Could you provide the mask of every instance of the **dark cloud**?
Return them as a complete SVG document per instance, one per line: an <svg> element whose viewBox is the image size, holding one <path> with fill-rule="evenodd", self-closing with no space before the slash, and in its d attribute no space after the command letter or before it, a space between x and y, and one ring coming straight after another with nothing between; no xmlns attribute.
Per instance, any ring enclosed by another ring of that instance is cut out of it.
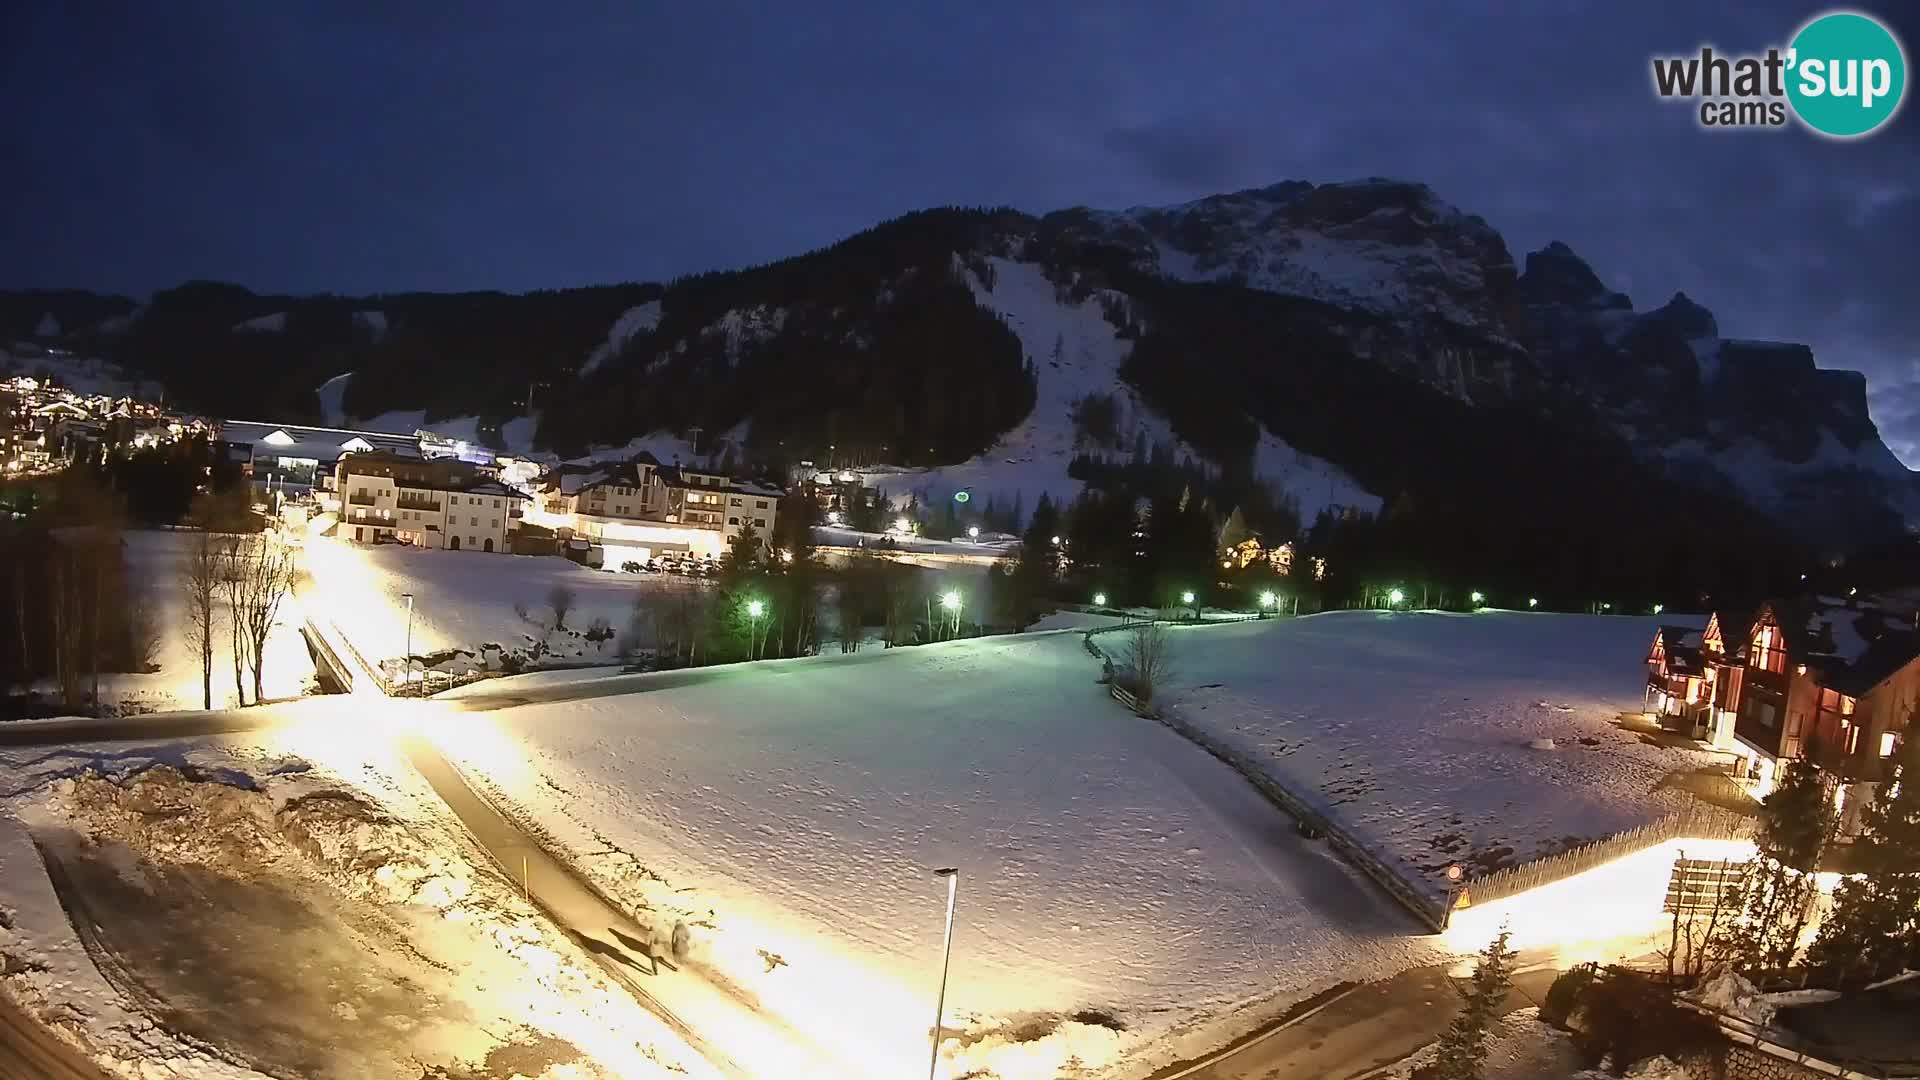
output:
<svg viewBox="0 0 1920 1080"><path fill-rule="evenodd" d="M1682 290L1714 310L1728 335L1806 340L1824 365L1864 369L1890 442L1920 447L1912 384L1920 377L1920 305L1911 304L1911 243L1920 233L1920 110L1910 105L1887 131L1863 142L1833 143L1800 132L1718 133L1699 130L1687 106L1653 100L1650 55L1777 44L1825 4L1780 0L1507 3L1207 4L1171 17L1164 4L1038 5L633 5L606 0L555 12L519 5L430 6L339 3L0 6L0 144L9 193L0 227L0 286L73 284L141 293L193 276L237 280L259 289L521 288L638 279L760 261L821 244L908 209L943 203L1127 207L1276 182L1384 175L1419 179L1502 229L1516 255L1562 238L1644 307ZM1920 57L1913 6L1878 6Z"/></svg>

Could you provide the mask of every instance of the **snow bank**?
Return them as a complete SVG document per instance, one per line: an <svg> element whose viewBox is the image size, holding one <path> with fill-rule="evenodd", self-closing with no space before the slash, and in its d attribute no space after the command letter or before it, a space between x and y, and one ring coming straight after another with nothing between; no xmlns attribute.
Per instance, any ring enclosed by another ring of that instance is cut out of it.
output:
<svg viewBox="0 0 1920 1080"><path fill-rule="evenodd" d="M1091 1068L1121 1058L1131 1067L1168 1059L1178 1032L1188 1053L1209 1049L1301 996L1338 980L1394 972L1431 955L1412 921L1320 846L1301 839L1241 778L1167 730L1129 716L1102 695L1095 666L1075 634L1000 638L638 678L632 694L450 717L436 737L467 773L571 854L582 870L662 935L690 933L695 962L848 1056L850 1075L905 1075L921 1058L938 965L943 891L932 867L961 868L949 1011L952 1060L1004 1077L1053 1077L1075 1053ZM1089 1008L1118 1017L1125 1031L1092 1031L1072 1017Z"/></svg>
<svg viewBox="0 0 1920 1080"><path fill-rule="evenodd" d="M1687 803L1687 796L1657 786L1671 772L1710 764L1712 755L1650 745L1610 721L1641 706L1642 659L1659 619L1485 611L1476 614L1344 612L1215 628L1173 630L1174 674L1161 693L1164 706L1262 763L1273 777L1350 829L1376 841L1437 896L1446 894L1445 869L1458 861L1474 872L1528 860L1646 823ZM1550 739L1555 750L1532 750L1534 741Z"/></svg>
<svg viewBox="0 0 1920 1080"><path fill-rule="evenodd" d="M1529 1007L1514 1011L1494 1022L1487 1032L1487 1055L1482 1074L1484 1080L1542 1080L1570 1076L1579 1066L1579 1056L1567 1034L1540 1020L1537 1008ZM1435 1046L1429 1046L1393 1067L1385 1076L1391 1080L1407 1080L1415 1069L1433 1062L1437 1052Z"/></svg>
<svg viewBox="0 0 1920 1080"><path fill-rule="evenodd" d="M116 747L110 756L82 748L0 754L13 783L0 807L0 896L13 919L0 936L5 991L126 1077L177 1075L233 1080L262 1073L342 1080L432 1075L575 1077L716 1077L716 1073L523 901L397 751L383 722L342 698L336 709L281 706L288 726L268 735ZM92 912L85 946L69 924L61 900ZM29 836L60 866L63 895L57 897Z"/></svg>

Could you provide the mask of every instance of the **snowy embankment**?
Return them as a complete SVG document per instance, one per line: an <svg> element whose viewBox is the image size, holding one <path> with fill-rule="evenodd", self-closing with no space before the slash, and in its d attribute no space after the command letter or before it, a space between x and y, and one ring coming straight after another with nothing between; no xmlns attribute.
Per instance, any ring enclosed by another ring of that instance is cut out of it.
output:
<svg viewBox="0 0 1920 1080"><path fill-rule="evenodd" d="M1644 680L1641 662L1659 619L1484 611L1475 614L1344 612L1207 629L1173 629L1174 672L1158 696L1163 707L1258 762L1269 775L1344 827L1376 843L1436 896L1446 895L1445 868L1458 861L1474 874L1558 852L1581 842L1640 826L1688 803L1690 797L1660 784L1669 774L1711 765L1714 755L1648 744L1611 723L1622 711L1639 711Z"/></svg>
<svg viewBox="0 0 1920 1080"><path fill-rule="evenodd" d="M636 597L649 590L710 588L710 583L685 578L595 571L561 558L420 549L397 545L363 546L321 539L306 546L306 565L315 586L306 592L307 602L333 622L368 662L378 664L406 655L408 627L407 593L413 594L412 654L439 658L434 666L451 671L519 664L528 667L616 663L618 633L627 627ZM574 599L563 625L556 627L551 597L556 588L569 591ZM604 621L616 637L591 638L595 621Z"/></svg>
<svg viewBox="0 0 1920 1080"><path fill-rule="evenodd" d="M979 639L903 650L675 673L657 689L610 697L450 716L437 734L445 752L662 937L688 933L693 961L842 1056L849 1076L899 1076L921 1066L938 971L943 892L934 867L961 869L944 1072L1008 1078L1087 1075L1116 1061L1119 1076L1210 1049L1302 996L1341 979L1387 974L1432 956L1413 921L1320 846L1304 840L1237 775L1165 729L1130 716L1105 697L1077 634Z"/></svg>
<svg viewBox="0 0 1920 1080"><path fill-rule="evenodd" d="M131 530L123 534L128 580L136 594L130 599L148 605L156 633L152 672L102 674L99 697L107 715L130 715L164 711L201 709L204 705L202 657L188 640L187 599L181 581L180 564L195 533L167 530ZM283 601L265 648L262 689L268 700L301 696L313 679L314 667L301 636L299 606L291 596ZM231 622L223 599L215 604L215 642L212 685L212 707L218 709L238 706L234 672ZM251 674L244 677L246 696L252 696Z"/></svg>
<svg viewBox="0 0 1920 1080"><path fill-rule="evenodd" d="M394 1080L422 1076L577 1078L716 1077L716 1073L518 896L405 759L393 751L392 732L345 699L270 734L161 744L6 752L0 764L8 779L0 810L0 990L116 1075L250 1080L263 1075L339 1080Z"/></svg>

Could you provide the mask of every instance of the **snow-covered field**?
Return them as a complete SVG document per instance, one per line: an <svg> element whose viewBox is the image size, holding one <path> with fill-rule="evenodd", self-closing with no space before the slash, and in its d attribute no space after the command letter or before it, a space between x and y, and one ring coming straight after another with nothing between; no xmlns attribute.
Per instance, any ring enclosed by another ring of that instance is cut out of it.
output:
<svg viewBox="0 0 1920 1080"><path fill-rule="evenodd" d="M616 633L627 626L636 596L645 590L710 587L697 579L591 570L561 558L420 549L397 545L363 546L321 539L306 546L306 564L315 586L303 594L306 602L325 613L368 661L376 664L406 655L407 621L406 592L415 595L411 642L416 656L464 650L477 662L498 668L501 654L517 654L531 664L617 663L616 640L590 641L585 635L596 619L604 619ZM562 628L556 629L549 597L555 588L569 589L576 598Z"/></svg>
<svg viewBox="0 0 1920 1080"><path fill-rule="evenodd" d="M143 601L151 605L159 644L153 660L158 670L150 673L125 673L102 675L100 697L108 711L124 714L203 708L202 659L187 640L186 598L180 583L179 565L193 534L166 530L131 530L124 534L128 576ZM283 602L267 642L262 688L268 700L301 696L315 671L299 631L299 605L290 597ZM232 707L238 703L234 684L230 622L223 603L216 606L216 641L212 690L214 709ZM248 675L245 693L252 695L251 681Z"/></svg>
<svg viewBox="0 0 1920 1080"><path fill-rule="evenodd" d="M1334 820L1377 843L1440 896L1448 864L1462 861L1472 871L1549 854L1576 843L1642 825L1687 803L1687 795L1657 786L1671 772L1709 765L1710 754L1651 745L1610 723L1623 711L1639 711L1644 681L1642 658L1660 619L1487 611L1473 614L1346 612L1203 629L1173 629L1174 674L1159 694L1164 706L1255 759L1288 788L1318 802ZM1552 739L1553 749L1533 748L1539 739Z"/></svg>
<svg viewBox="0 0 1920 1080"><path fill-rule="evenodd" d="M295 705L301 720L271 734L147 745L10 751L0 757L7 784L0 803L0 989L119 1076L251 1080L262 1075L351 1080L445 1076L574 1080L589 1077L716 1077L716 1073L519 898L381 731L344 700Z"/></svg>
<svg viewBox="0 0 1920 1080"><path fill-rule="evenodd" d="M448 717L435 737L468 774L550 839L660 937L688 932L695 961L842 1056L849 1076L907 1076L923 1060L938 970L943 892L934 867L961 869L943 1075L1076 1077L1119 1061L1118 1076L1211 1048L1309 992L1341 979L1389 973L1432 956L1415 923L1321 846L1303 839L1239 777L1171 732L1128 715L1107 698L1077 634L977 639L927 647L638 677L627 694Z"/></svg>

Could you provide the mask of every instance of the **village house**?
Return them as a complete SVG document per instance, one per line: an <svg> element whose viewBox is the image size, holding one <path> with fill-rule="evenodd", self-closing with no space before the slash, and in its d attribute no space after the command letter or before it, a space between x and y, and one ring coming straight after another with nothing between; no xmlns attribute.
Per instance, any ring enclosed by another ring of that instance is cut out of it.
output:
<svg viewBox="0 0 1920 1080"><path fill-rule="evenodd" d="M1815 597L1764 604L1754 614L1714 613L1702 629L1662 625L1648 655L1647 711L1671 728L1737 754L1736 776L1770 789L1781 763L1811 755L1848 780L1874 782L1908 734L1920 697L1920 611L1910 597Z"/></svg>
<svg viewBox="0 0 1920 1080"><path fill-rule="evenodd" d="M336 536L357 543L398 543L437 549L500 552L511 551L511 534L518 530L528 496L495 480L487 470L455 458L424 459L388 451L352 451L341 456L335 465L334 482L342 506Z"/></svg>
<svg viewBox="0 0 1920 1080"><path fill-rule="evenodd" d="M747 531L764 540L772 535L783 490L736 480L723 473L665 464L643 452L624 463L589 466L560 466L548 473L540 483L535 509L529 512L528 521L552 529L563 538L585 539L602 547L606 566L675 554L718 559L734 539Z"/></svg>

